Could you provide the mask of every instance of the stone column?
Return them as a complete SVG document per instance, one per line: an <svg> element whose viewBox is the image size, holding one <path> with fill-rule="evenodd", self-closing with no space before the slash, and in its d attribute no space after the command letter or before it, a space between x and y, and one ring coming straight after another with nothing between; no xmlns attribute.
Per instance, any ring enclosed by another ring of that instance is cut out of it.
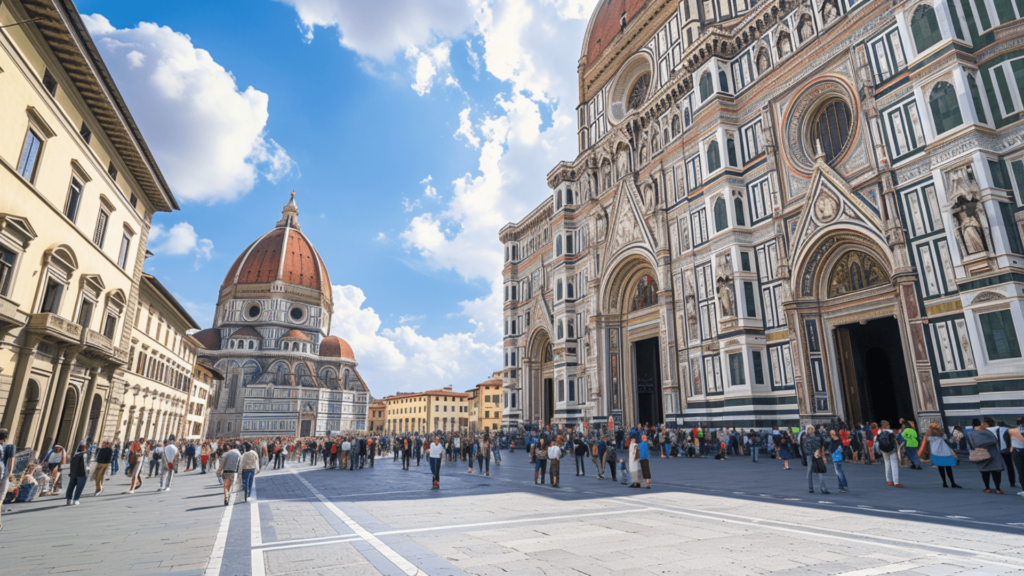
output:
<svg viewBox="0 0 1024 576"><path fill-rule="evenodd" d="M65 399L73 360L84 347L80 346L68 347L64 354L63 362L61 366L54 396L50 407L42 444L39 446L40 450L48 448L55 440L56 433L61 420L61 412Z"/></svg>
<svg viewBox="0 0 1024 576"><path fill-rule="evenodd" d="M30 374L35 347L39 340L36 335L27 334L19 351L11 387L0 426L9 430L12 435L17 435L19 428L19 418L24 404L25 392ZM23 447L28 445L27 439L13 437L18 445ZM43 401L42 389L40 389L40 403Z"/></svg>
<svg viewBox="0 0 1024 576"><path fill-rule="evenodd" d="M93 394L94 395L100 370L94 367L90 372L89 380L76 412L76 416L73 437L69 445L76 446L79 441L85 440L85 435L91 411Z"/></svg>

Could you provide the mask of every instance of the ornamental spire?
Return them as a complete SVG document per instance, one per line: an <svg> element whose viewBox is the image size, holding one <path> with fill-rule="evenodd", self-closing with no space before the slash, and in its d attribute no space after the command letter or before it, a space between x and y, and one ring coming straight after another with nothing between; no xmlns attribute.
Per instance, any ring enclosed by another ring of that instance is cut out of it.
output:
<svg viewBox="0 0 1024 576"><path fill-rule="evenodd" d="M295 202L295 192L293 189L289 202L282 208L282 219L277 223L277 227L285 227L299 229L298 218L299 211Z"/></svg>

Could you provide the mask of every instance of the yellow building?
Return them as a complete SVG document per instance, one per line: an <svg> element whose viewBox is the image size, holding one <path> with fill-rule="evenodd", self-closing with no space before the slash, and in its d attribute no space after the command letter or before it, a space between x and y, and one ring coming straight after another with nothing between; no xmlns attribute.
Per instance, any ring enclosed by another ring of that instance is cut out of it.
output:
<svg viewBox="0 0 1024 576"><path fill-rule="evenodd" d="M17 446L46 449L55 441L67 446L87 437L112 438L120 422L119 412L124 380L120 367L126 365L152 215L158 211L169 212L179 208L74 6L69 2L6 0L0 3L0 388L1 426L9 429Z"/></svg>
<svg viewBox="0 0 1024 576"><path fill-rule="evenodd" d="M477 413L475 418L469 426L477 431L490 430L498 430L501 424L502 416L501 396L502 380L502 372L494 372L489 380L477 385L472 392L476 397L475 407Z"/></svg>
<svg viewBox="0 0 1024 576"><path fill-rule="evenodd" d="M144 273L140 284L138 307L131 333L131 345L124 383L124 401L120 409L120 423L114 437L123 441L138 439L152 440L165 439L172 434L181 435L186 424L189 408L190 393L199 343L186 332L196 330L200 327L166 288L152 275Z"/></svg>
<svg viewBox="0 0 1024 576"><path fill-rule="evenodd" d="M453 392L450 386L443 389L416 393L394 395L384 399L386 410L387 432L392 433L418 432L427 433L438 431L466 431L469 426L469 394Z"/></svg>
<svg viewBox="0 0 1024 576"><path fill-rule="evenodd" d="M369 411L370 413L368 431L373 432L381 432L385 429L386 421L387 405L385 401L377 399L373 399L369 405Z"/></svg>

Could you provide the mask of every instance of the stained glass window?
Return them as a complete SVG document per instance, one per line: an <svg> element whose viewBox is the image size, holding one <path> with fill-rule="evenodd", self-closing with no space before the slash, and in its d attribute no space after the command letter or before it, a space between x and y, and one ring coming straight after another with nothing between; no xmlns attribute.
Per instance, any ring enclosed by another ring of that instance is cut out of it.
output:
<svg viewBox="0 0 1024 576"><path fill-rule="evenodd" d="M848 141L850 131L851 113L849 106L841 100L833 100L820 109L811 127L811 143L816 152L819 143L825 157L825 161L830 164L840 155Z"/></svg>
<svg viewBox="0 0 1024 576"><path fill-rule="evenodd" d="M632 110L639 107L642 103L645 97L650 84L650 73L644 73L634 83L630 91L628 99L628 109Z"/></svg>

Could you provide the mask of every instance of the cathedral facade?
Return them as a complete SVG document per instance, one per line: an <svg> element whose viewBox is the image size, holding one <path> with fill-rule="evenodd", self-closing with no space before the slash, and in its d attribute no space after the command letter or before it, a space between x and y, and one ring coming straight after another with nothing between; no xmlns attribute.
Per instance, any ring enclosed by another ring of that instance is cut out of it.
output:
<svg viewBox="0 0 1024 576"><path fill-rule="evenodd" d="M213 438L257 436L321 436L340 431L366 431L370 393L358 370L352 347L338 336L329 336L333 303L328 271L317 250L301 231L293 192L276 226L247 247L230 268L220 288L213 327L194 334L204 347L198 362L218 369L226 377L213 395L207 436Z"/></svg>
<svg viewBox="0 0 1024 576"><path fill-rule="evenodd" d="M670 426L759 427L904 418L950 425L984 414L1011 421L1024 412L1024 313L1024 162L1024 3L971 0L820 0L728 1L601 0L590 19L579 62L578 157L553 167L546 180L553 194L523 219L499 231L505 251L503 425L665 423Z"/></svg>

